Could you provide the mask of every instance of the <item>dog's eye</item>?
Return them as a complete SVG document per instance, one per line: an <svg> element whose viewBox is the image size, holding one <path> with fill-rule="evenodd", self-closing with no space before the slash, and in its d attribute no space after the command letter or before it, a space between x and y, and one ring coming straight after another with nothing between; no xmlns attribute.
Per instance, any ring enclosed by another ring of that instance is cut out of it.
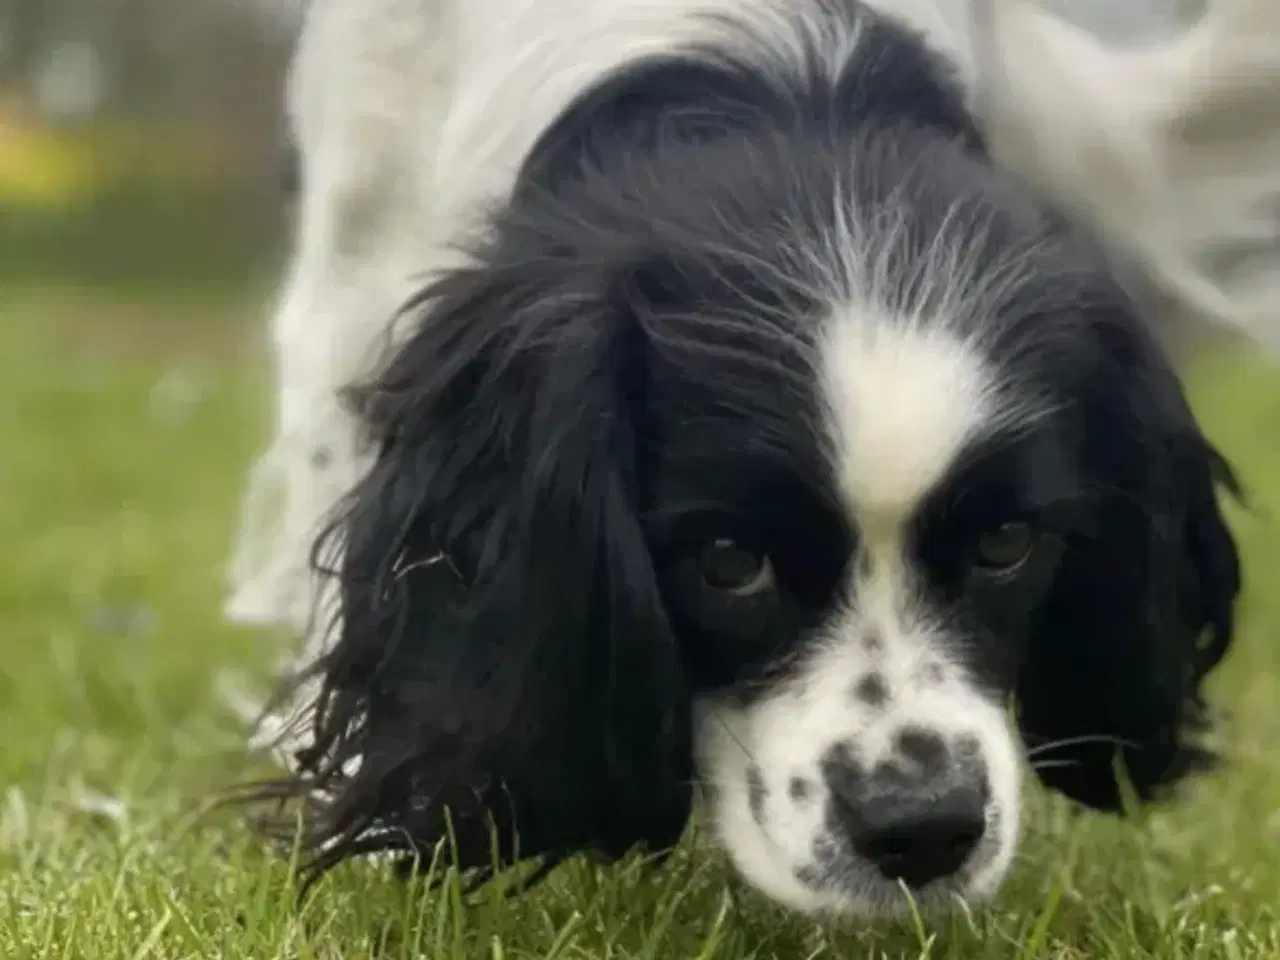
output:
<svg viewBox="0 0 1280 960"><path fill-rule="evenodd" d="M713 590L724 592L740 597L756 596L772 588L774 581L773 568L768 556L763 553L744 546L731 539L721 538L706 544L697 556L698 569L704 583Z"/></svg>
<svg viewBox="0 0 1280 960"><path fill-rule="evenodd" d="M986 573L1008 574L1017 570L1027 562L1035 548L1037 537L1032 525L1022 522L1008 522L984 533L977 542L975 557L975 566Z"/></svg>

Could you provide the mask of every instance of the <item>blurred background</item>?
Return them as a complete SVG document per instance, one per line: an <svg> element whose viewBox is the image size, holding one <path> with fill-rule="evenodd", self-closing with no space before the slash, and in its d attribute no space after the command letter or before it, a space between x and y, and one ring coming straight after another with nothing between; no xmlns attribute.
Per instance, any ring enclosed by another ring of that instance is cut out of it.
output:
<svg viewBox="0 0 1280 960"><path fill-rule="evenodd" d="M283 223L273 178L279 166L281 77L302 0L0 0L0 282L98 288L221 291L263 281L279 254ZM1152 33L1152 28L1196 18L1205 0L1046 0L1121 40Z"/></svg>
<svg viewBox="0 0 1280 960"><path fill-rule="evenodd" d="M281 79L296 21L295 0L0 0L0 289L9 284L122 291L136 289L203 295L244 288L268 277L283 234L282 206L275 185L281 142Z"/></svg>
<svg viewBox="0 0 1280 960"><path fill-rule="evenodd" d="M61 286L224 291L269 277L282 237L281 205L274 187L281 141L280 83L302 0L0 0L0 282L45 283ZM1205 0L1046 0L1050 4L1120 39L1148 35L1159 26L1194 20Z"/></svg>
<svg viewBox="0 0 1280 960"><path fill-rule="evenodd" d="M225 711L216 687L222 667L269 667L280 648L219 621L223 574L245 468L262 442L270 409L265 361L266 312L287 238L289 207L281 191L282 80L298 17L292 0L0 0L0 544L0 636L8 660L0 675L0 727L27 732L0 753L0 797L0 864L12 836L29 836L47 810L121 816L135 795L165 796L154 784L174 785L177 763L208 771L209 756L242 740L243 727Z"/></svg>

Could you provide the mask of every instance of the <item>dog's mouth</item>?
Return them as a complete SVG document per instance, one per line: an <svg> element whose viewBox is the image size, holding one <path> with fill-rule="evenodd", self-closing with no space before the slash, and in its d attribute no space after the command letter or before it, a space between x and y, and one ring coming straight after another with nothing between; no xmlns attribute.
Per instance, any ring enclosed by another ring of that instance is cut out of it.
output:
<svg viewBox="0 0 1280 960"><path fill-rule="evenodd" d="M903 877L886 876L879 868L841 845L833 844L822 845L815 853L813 862L794 871L796 880L817 898L830 904L833 912L878 915L901 915L912 911L943 912L969 902L985 900L999 883L1003 872L991 870L998 857L1000 841L995 833L989 833L966 861L955 873L916 884Z"/></svg>
<svg viewBox="0 0 1280 960"><path fill-rule="evenodd" d="M796 877L816 898L826 905L825 912L835 916L899 917L915 912L933 914L945 913L967 902L984 898L960 874L934 881L920 888L912 888L902 881L893 882L882 877L871 867L861 864L847 869L825 868L808 868L798 871Z"/></svg>

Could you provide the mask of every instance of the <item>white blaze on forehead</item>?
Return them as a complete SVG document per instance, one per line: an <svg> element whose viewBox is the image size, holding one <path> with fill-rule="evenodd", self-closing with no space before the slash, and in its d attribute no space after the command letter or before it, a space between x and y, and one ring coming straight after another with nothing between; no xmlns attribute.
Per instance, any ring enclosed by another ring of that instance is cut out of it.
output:
<svg viewBox="0 0 1280 960"><path fill-rule="evenodd" d="M818 354L829 422L825 425L831 441L840 489L863 523L901 522L942 479L967 445L993 423L996 411L993 381L980 353L944 327L893 320L851 307L836 312L828 319Z"/></svg>

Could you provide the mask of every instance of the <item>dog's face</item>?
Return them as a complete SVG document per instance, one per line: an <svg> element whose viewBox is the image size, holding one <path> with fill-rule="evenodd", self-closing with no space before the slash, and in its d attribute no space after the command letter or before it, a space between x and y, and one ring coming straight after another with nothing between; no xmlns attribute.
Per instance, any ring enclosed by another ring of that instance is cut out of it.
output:
<svg viewBox="0 0 1280 960"><path fill-rule="evenodd" d="M924 903L984 894L994 888L1011 861L1017 839L1021 748L1007 711L1019 663L1061 557L1063 540L1086 515L1070 436L1053 429L1049 398L998 390L1003 374L976 346L933 325L917 326L847 307L823 318L814 346L810 402L781 414L775 431L801 447L778 459L735 452L763 445L751 422L675 427L668 475L659 477L658 503L675 514L656 533L659 578L700 694L694 716L698 770L721 841L743 874L775 899L802 909L860 909L901 903L900 881Z"/></svg>
<svg viewBox="0 0 1280 960"><path fill-rule="evenodd" d="M1186 737L1199 715L1199 682L1227 646L1238 579L1235 548L1219 514L1213 485L1225 466L1200 435L1174 376L1101 258L949 135L873 123L871 129L672 142L554 179L547 167L498 214L474 265L442 277L422 297L425 319L358 400L380 452L337 527L342 614L296 788L326 794L312 829L320 869L350 854L388 848L424 854L447 836L464 869L517 859L674 844L701 787L721 841L743 876L771 897L805 911L860 912L900 908L903 884L925 905L991 892L1015 856L1023 754L1046 783L1095 808L1119 807L1118 761L1140 799L1183 776L1202 756Z"/></svg>
<svg viewBox="0 0 1280 960"><path fill-rule="evenodd" d="M1082 443L1087 418L1072 373L1051 374L1054 361L1074 364L1100 348L1076 317L1043 317L1077 342L1037 358L1038 331L999 331L989 316L965 315L963 287L980 304L980 279L953 274L936 278L954 287L932 291L948 315L927 316L885 289L879 304L838 301L781 322L793 333L789 358L768 337L742 350L755 358L733 373L680 364L683 379L660 377L649 415L659 437L644 522L664 605L695 689L694 733L697 770L719 838L742 874L773 898L803 910L864 910L900 906L903 882L923 905L982 895L994 889L1013 859L1018 831L1022 741L1009 709L1021 666L1036 644L1072 643L1044 625L1055 615L1052 590L1069 542L1097 539L1101 492L1128 468ZM711 316L743 315L748 305L727 302ZM970 246L976 237L952 236L934 242ZM1110 549L1131 554L1140 546L1117 539ZM1067 601L1102 603L1102 592Z"/></svg>

